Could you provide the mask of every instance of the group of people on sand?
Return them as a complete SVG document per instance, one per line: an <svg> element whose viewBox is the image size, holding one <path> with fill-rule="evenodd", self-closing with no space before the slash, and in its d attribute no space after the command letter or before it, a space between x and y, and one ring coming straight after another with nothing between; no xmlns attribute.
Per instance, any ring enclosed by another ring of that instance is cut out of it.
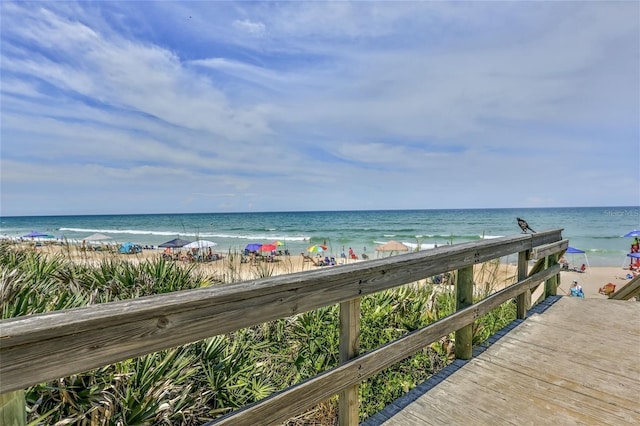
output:
<svg viewBox="0 0 640 426"><path fill-rule="evenodd" d="M358 256L357 255L351 247L349 248L348 253L348 257L347 256L344 251L344 246L340 256L341 258L345 259L347 258L353 260L358 260ZM362 256L363 261L364 260L370 259L366 253L366 247L364 247L364 251L361 256Z"/></svg>
<svg viewBox="0 0 640 426"><path fill-rule="evenodd" d="M203 250L200 254L199 249L195 248L187 251L181 252L174 252L169 248L165 248L162 254L162 258L167 260L171 260L187 262L206 262L218 260L223 257L217 253L213 253L212 249L209 247L207 251Z"/></svg>

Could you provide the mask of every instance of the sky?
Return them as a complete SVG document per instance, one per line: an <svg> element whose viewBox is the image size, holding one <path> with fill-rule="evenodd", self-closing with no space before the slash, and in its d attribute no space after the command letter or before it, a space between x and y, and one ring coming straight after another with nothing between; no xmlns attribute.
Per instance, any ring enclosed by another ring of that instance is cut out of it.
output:
<svg viewBox="0 0 640 426"><path fill-rule="evenodd" d="M585 2L272 2L170 1L24 2L1 1L0 215L35 215L346 210L592 206L640 206L640 3L635 1Z"/></svg>

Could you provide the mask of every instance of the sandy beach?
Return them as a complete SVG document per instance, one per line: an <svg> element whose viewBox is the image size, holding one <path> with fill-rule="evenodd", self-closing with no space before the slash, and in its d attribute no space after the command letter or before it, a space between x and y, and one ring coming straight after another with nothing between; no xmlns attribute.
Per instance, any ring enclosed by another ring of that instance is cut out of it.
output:
<svg viewBox="0 0 640 426"><path fill-rule="evenodd" d="M599 293L599 289L610 282L616 286L616 291L623 287L631 279L627 278L628 274L634 275L629 270L619 267L594 267L589 269L584 273L572 271L561 271L561 282L558 291L558 295L568 295L570 286L573 280L577 280L579 285L582 286L586 298L607 298L607 296Z"/></svg>
<svg viewBox="0 0 640 426"><path fill-rule="evenodd" d="M332 267L332 266L317 267L314 262L304 257L299 253L293 253L289 256L276 256L274 262L240 263L241 256L227 253L218 253L223 259L202 263L193 263L196 271L218 278L224 282L251 280L267 276L273 276ZM568 271L563 270L560 275L559 295L568 295L570 286L573 280L577 280L582 287L586 298L607 298L598 290L608 283L613 283L618 290L629 281L630 270L620 267L591 267L584 272ZM40 252L52 255L61 255L74 262L81 263L97 264L106 259L114 257L132 262L141 262L163 256L160 250L145 250L137 254L123 254L106 251L82 251L79 246L45 245L35 248ZM475 275L477 285L484 287L491 283L494 291L510 283L515 282L516 266L512 264L501 264L493 267L476 267ZM359 262L364 260L336 259L338 265ZM179 264L187 266L192 263L180 261L175 261Z"/></svg>

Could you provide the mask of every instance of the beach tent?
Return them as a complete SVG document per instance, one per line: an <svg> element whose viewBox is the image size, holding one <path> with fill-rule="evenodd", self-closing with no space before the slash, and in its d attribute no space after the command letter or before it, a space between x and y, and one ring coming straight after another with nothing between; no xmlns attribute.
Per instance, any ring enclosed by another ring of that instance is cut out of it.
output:
<svg viewBox="0 0 640 426"><path fill-rule="evenodd" d="M178 238L171 240L161 244L157 247L164 248L181 248L191 243L191 241L185 240Z"/></svg>
<svg viewBox="0 0 640 426"><path fill-rule="evenodd" d="M122 244L118 251L121 253L130 254L135 253L139 253L142 251L140 246L135 244L131 242L125 242L127 243Z"/></svg>
<svg viewBox="0 0 640 426"><path fill-rule="evenodd" d="M586 252L582 250L569 246L566 251L565 253L570 254L584 254L585 262L585 263L589 269L590 267L590 266ZM573 262L573 255L572 257L572 263L575 268L575 262Z"/></svg>

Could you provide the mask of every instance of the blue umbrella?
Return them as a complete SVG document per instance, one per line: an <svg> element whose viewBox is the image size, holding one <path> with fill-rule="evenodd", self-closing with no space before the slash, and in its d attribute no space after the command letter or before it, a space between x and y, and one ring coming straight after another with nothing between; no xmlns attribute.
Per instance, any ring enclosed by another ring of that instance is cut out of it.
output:
<svg viewBox="0 0 640 426"><path fill-rule="evenodd" d="M22 236L22 237L27 238L46 237L50 236L47 234L42 233L40 232L34 231L32 232L31 232Z"/></svg>
<svg viewBox="0 0 640 426"><path fill-rule="evenodd" d="M624 237L640 237L640 230L633 230L623 236Z"/></svg>
<svg viewBox="0 0 640 426"><path fill-rule="evenodd" d="M245 248L246 251L258 251L263 244L259 243L249 243Z"/></svg>

